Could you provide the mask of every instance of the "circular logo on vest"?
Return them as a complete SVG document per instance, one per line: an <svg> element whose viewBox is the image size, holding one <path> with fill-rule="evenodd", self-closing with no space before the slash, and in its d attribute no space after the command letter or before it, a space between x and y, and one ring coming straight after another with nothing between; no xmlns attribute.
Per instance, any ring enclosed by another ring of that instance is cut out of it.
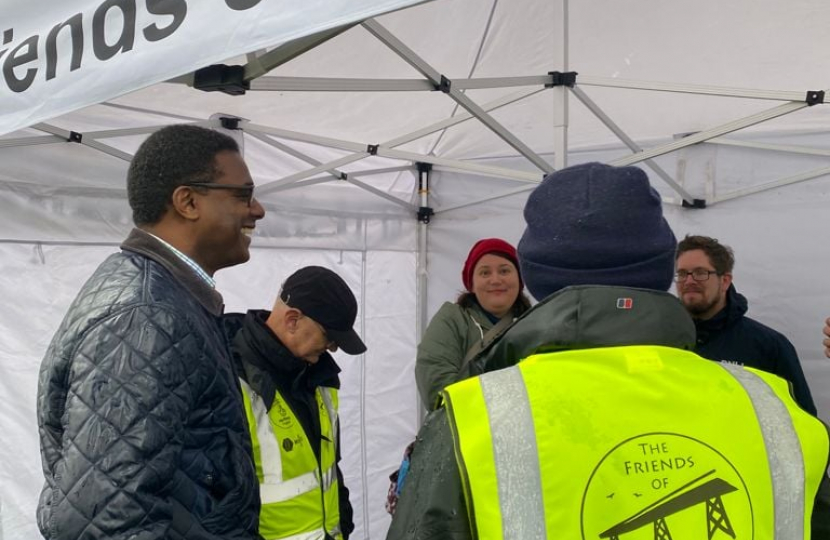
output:
<svg viewBox="0 0 830 540"><path fill-rule="evenodd" d="M285 438L282 442L282 445L285 451L290 451L293 449L294 445L293 441L289 438Z"/></svg>
<svg viewBox="0 0 830 540"><path fill-rule="evenodd" d="M598 463L591 475L582 499L581 526L582 540L644 540L648 539L699 540L726 538L749 540L754 538L753 509L745 483L735 467L718 451L704 442L684 435L672 433L650 433L628 439L611 449Z"/></svg>

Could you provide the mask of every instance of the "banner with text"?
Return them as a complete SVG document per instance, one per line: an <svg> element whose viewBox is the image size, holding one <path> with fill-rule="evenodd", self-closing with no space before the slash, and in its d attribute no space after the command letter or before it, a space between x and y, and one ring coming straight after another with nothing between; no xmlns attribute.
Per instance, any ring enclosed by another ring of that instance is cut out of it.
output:
<svg viewBox="0 0 830 540"><path fill-rule="evenodd" d="M70 2L0 0L0 11L4 14L0 23L0 135L86 106L98 103L242 54L276 45L419 3L425 0L203 0L79 0Z"/></svg>

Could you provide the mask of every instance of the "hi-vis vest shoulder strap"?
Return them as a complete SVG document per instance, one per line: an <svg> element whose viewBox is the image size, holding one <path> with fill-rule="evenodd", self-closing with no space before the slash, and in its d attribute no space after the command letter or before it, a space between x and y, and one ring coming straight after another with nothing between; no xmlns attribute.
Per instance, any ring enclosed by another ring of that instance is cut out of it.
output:
<svg viewBox="0 0 830 540"><path fill-rule="evenodd" d="M450 385L444 392L473 532L479 540L531 540L551 538L592 540L636 538L710 540L721 538L794 540L809 539L812 505L828 459L828 435L824 424L799 408L789 394L787 381L763 372L705 360L689 352L665 347L631 346L543 354L530 357L516 366Z"/></svg>
<svg viewBox="0 0 830 540"><path fill-rule="evenodd" d="M309 441L302 426L278 391L270 410L266 410L264 402L244 381L240 380L247 417L249 423L262 504L260 514L260 535L267 540L322 540L327 532L332 537L341 540L337 473L336 475L336 447L338 424L338 397L335 388L317 387L316 398L321 428L320 463L316 459L312 445L317 442Z"/></svg>

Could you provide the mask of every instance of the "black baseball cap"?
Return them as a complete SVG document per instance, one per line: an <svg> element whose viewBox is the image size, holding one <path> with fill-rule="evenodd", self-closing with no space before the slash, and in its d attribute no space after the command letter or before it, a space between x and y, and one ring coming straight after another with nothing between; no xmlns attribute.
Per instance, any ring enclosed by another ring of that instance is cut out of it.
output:
<svg viewBox="0 0 830 540"><path fill-rule="evenodd" d="M347 354L356 355L365 352L367 348L353 328L357 313L357 302L352 292L342 278L327 268L316 266L309 266L300 269L286 279L282 287L280 298L285 304L298 310L321 325L325 329L327 337Z"/></svg>

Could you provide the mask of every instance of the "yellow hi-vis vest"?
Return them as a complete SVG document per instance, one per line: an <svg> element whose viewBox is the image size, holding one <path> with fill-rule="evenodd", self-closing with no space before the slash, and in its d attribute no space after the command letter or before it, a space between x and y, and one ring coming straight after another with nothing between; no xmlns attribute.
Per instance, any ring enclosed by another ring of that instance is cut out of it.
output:
<svg viewBox="0 0 830 540"><path fill-rule="evenodd" d="M240 380L247 417L250 428L256 471L260 486L261 507L258 533L266 540L322 540L327 532L332 537L341 540L338 486L336 470L336 447L338 424L338 398L336 389L318 386L316 394L321 430L320 464L318 463L312 446L302 426L281 395L277 392L270 410L266 410L264 401L244 381Z"/></svg>
<svg viewBox="0 0 830 540"><path fill-rule="evenodd" d="M756 370L709 361L683 350L653 346L629 346L550 353L532 356L513 367L462 381L446 388L444 394L473 535L480 540L580 539L585 540L718 540L796 540L809 539L813 501L828 461L828 435L824 424L795 405L785 380Z"/></svg>

